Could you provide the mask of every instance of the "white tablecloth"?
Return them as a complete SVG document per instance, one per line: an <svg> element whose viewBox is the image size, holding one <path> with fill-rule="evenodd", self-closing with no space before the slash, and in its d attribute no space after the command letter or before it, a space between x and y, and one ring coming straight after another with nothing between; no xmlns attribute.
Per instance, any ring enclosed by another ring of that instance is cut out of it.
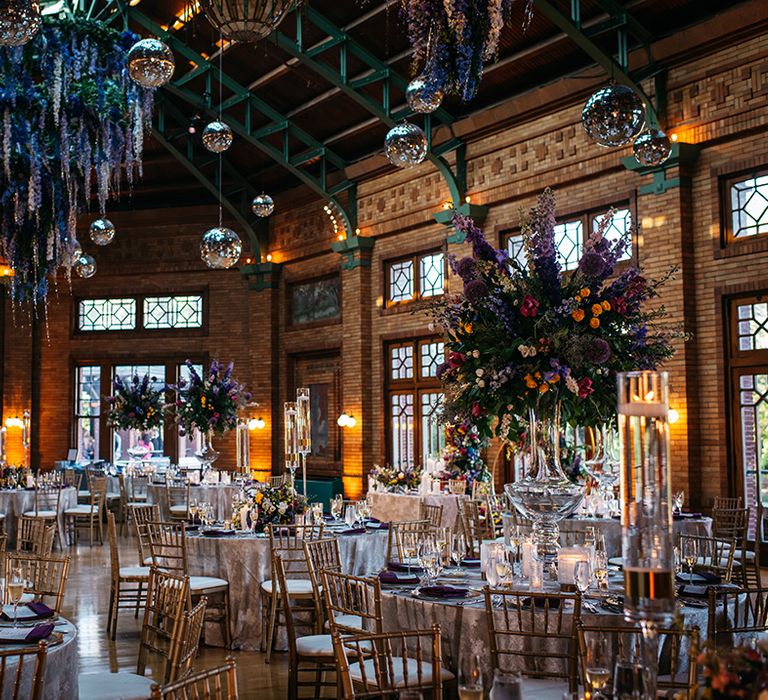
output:
<svg viewBox="0 0 768 700"><path fill-rule="evenodd" d="M0 512L5 515L5 529L8 536L7 547L15 548L18 525L18 519L24 513L35 509L35 489L0 490ZM63 511L77 505L77 493L73 487L66 487L62 489L58 514L58 527L66 544Z"/></svg>
<svg viewBox="0 0 768 700"><path fill-rule="evenodd" d="M217 484L213 485L203 484L190 486L189 499L193 501L210 503L213 508L215 518L219 521L232 518L232 505L240 490L240 486L235 484ZM162 519L169 518L166 485L150 484L147 490L149 503L159 504Z"/></svg>
<svg viewBox="0 0 768 700"><path fill-rule="evenodd" d="M190 533L187 537L188 562L190 575L202 575L219 577L229 581L232 613L233 648L252 650L259 649L261 643L262 623L260 584L271 577L269 541L266 536L245 534L216 538L200 536ZM377 531L356 535L339 535L343 572L358 575L364 575L381 569L385 565L388 531ZM222 645L219 625L206 625L205 640L207 644Z"/></svg>
<svg viewBox="0 0 768 700"><path fill-rule="evenodd" d="M467 495L459 496L448 494L433 494L422 496L415 494L400 494L384 492L371 492L369 495L372 507L372 516L384 522L398 522L418 519L422 502L432 505L439 505L443 507L441 526L455 528L458 515L458 503L460 499L468 499Z"/></svg>

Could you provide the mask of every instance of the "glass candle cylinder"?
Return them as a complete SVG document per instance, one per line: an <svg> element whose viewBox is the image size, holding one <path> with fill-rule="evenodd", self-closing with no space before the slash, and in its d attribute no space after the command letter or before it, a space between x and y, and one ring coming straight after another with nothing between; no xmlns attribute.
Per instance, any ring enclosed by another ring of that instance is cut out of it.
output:
<svg viewBox="0 0 768 700"><path fill-rule="evenodd" d="M292 475L299 466L300 460L298 441L298 428L297 409L296 402L284 402L284 456L286 468L289 469Z"/></svg>
<svg viewBox="0 0 768 700"><path fill-rule="evenodd" d="M296 398L297 430L298 452L301 454L306 455L311 452L311 430L310 407L310 388L298 388Z"/></svg>
<svg viewBox="0 0 768 700"><path fill-rule="evenodd" d="M236 432L237 471L241 473L247 473L250 468L250 445L248 425L248 421L242 418L238 420Z"/></svg>
<svg viewBox="0 0 768 700"><path fill-rule="evenodd" d="M622 541L625 584L625 614L629 620L665 624L671 622L675 606L673 531L671 510L668 420L668 377L666 372L637 371L619 374L617 379L620 444L620 484L622 503Z"/></svg>

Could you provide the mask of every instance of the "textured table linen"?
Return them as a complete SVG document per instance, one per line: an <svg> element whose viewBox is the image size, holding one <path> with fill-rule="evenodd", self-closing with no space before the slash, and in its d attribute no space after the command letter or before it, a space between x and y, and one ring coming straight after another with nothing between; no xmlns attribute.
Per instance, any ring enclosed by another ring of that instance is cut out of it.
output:
<svg viewBox="0 0 768 700"><path fill-rule="evenodd" d="M401 494L381 492L369 493L372 509L372 516L384 522L398 522L418 519L421 502L431 505L439 505L443 507L441 526L454 528L456 524L458 515L458 503L460 499L468 499L466 495L459 496L448 494L432 494L424 496L416 494Z"/></svg>
<svg viewBox="0 0 768 700"><path fill-rule="evenodd" d="M218 538L206 537L190 533L187 538L188 561L190 575L215 576L229 581L232 616L233 647L237 649L258 650L262 640L262 604L260 586L262 582L271 578L269 542L267 536L239 535ZM356 535L338 535L343 572L357 575L364 575L374 571L378 572L385 564L388 536L385 530ZM219 646L223 645L219 625L205 625L205 643ZM282 642L277 648L285 648Z"/></svg>
<svg viewBox="0 0 768 700"><path fill-rule="evenodd" d="M239 484L216 484L212 485L204 484L190 486L189 497L191 501L210 503L213 507L215 519L219 521L231 519L233 502L240 490ZM168 502L166 489L165 485L150 484L147 491L148 495L148 502L152 504L159 504L161 517L166 518L170 517L168 510Z"/></svg>
<svg viewBox="0 0 768 700"><path fill-rule="evenodd" d="M19 517L26 512L35 510L35 489L25 490L0 490L0 510L5 516L5 529L8 536L7 545L9 549L14 548L16 544ZM62 489L57 519L59 531L66 542L63 511L77 505L77 491L72 487L67 487Z"/></svg>

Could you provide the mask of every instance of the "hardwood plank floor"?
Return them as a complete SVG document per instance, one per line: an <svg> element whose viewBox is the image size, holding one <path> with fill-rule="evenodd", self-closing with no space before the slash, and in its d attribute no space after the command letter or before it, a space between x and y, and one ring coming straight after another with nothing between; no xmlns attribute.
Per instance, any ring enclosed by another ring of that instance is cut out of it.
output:
<svg viewBox="0 0 768 700"><path fill-rule="evenodd" d="M117 638L113 643L106 634L110 579L109 544L89 546L86 539L77 546L66 548L64 553L72 558L64 605L64 615L75 623L79 630L79 658L80 672L112 671L135 672L141 623L141 613L137 621L128 610L121 611L118 621ZM287 675L288 661L286 652L273 654L272 661L268 666L264 661L265 655L259 652L237 651L201 646L196 667L202 669L221 664L230 653L237 662L238 682L241 698L277 699L287 697ZM138 556L135 540L126 536L119 539L122 566L136 566Z"/></svg>

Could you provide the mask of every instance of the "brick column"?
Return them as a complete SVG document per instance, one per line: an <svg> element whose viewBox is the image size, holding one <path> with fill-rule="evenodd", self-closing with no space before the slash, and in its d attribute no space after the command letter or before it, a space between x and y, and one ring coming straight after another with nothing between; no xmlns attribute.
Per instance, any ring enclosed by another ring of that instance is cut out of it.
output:
<svg viewBox="0 0 768 700"><path fill-rule="evenodd" d="M360 236L354 236L332 244L332 248L344 258L341 264L341 283L343 316L341 404L342 409L356 418L355 428L342 428L342 471L345 497L357 498L363 495L367 489L365 475L373 464L373 409L370 388L373 381L371 374L372 352L372 316L371 261L374 239Z"/></svg>

